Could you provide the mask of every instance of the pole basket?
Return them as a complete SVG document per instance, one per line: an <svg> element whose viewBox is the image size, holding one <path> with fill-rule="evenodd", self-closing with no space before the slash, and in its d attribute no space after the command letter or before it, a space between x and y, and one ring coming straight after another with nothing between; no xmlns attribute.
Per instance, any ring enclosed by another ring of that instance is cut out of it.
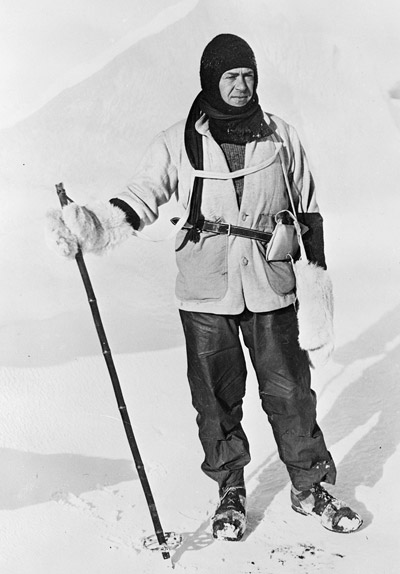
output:
<svg viewBox="0 0 400 574"><path fill-rule="evenodd" d="M164 532L165 542L164 544L160 544L155 534L146 537L142 540L143 546L146 550L157 552L162 552L164 553L175 549L179 547L182 542L182 535L172 531L170 532Z"/></svg>

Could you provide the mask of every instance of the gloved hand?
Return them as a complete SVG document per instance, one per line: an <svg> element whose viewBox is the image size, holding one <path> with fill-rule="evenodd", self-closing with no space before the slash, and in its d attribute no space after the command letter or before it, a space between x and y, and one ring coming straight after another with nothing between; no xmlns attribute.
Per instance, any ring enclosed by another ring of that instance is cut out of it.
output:
<svg viewBox="0 0 400 574"><path fill-rule="evenodd" d="M133 228L127 221L124 211L108 202L99 203L88 206L81 206L75 203L70 203L62 209L56 209L49 211L46 215L46 236L48 245L59 254L68 258L74 258L80 246L82 252L92 252L99 255L103 254L122 243L132 235Z"/></svg>

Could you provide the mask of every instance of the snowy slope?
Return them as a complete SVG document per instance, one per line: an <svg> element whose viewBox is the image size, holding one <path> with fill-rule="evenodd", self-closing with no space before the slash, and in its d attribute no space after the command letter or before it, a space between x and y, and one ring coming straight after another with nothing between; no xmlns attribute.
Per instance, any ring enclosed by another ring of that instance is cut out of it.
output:
<svg viewBox="0 0 400 574"><path fill-rule="evenodd" d="M339 467L337 494L349 500L365 517L365 528L351 537L334 536L289 509L287 474L278 460L269 427L259 407L254 377L250 373L245 422L254 458L248 468L249 528L243 544L219 545L210 539L209 520L216 504L216 488L199 470L202 456L186 381L183 337L172 301L175 270L173 244L131 241L105 259L87 256L87 262L164 527L184 533L184 544L173 554L177 571L230 573L321 572L394 574L397 570L397 476L399 469L399 292L400 266L397 233L400 140L396 56L400 51L399 12L394 2L343 2L279 0L229 1L201 0L189 14L157 33L150 33L82 82L66 90L28 119L0 132L2 275L0 347L2 466L5 470L0 511L1 568L7 574L140 572L147 574L162 571L162 559L142 550L139 539L153 530L119 417L75 262L62 261L46 248L43 231L45 210L58 205L53 184L63 180L70 195L80 203L113 195L127 182L143 149L157 131L184 116L198 89L198 62L205 43L221 30L241 34L252 44L258 56L261 104L294 124L304 141L317 181L321 207L325 215L328 264L335 285L337 350L331 364L314 375L314 385L320 397L320 421ZM166 207L152 233L159 236L169 228L168 217L174 213L174 205Z"/></svg>
<svg viewBox="0 0 400 574"><path fill-rule="evenodd" d="M28 0L19 0L18 5L11 0L2 0L0 7L0 66L2 70L2 83L0 87L0 127L9 126L31 114L62 90L76 84L104 66L107 61L142 38L158 31L193 8L197 0L153 0L149 2L133 2L129 0L114 0L111 11L109 3L96 0L71 0L67 2L48 0L36 0L34 4Z"/></svg>

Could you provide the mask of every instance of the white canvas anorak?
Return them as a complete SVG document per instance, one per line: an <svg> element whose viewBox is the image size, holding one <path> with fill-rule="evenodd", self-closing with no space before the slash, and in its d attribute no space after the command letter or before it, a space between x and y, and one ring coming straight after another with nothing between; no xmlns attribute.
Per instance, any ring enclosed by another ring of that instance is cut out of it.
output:
<svg viewBox="0 0 400 574"><path fill-rule="evenodd" d="M273 232L275 214L282 209L291 209L282 169L282 159L289 176L298 211L304 213L319 212L312 178L304 151L294 128L276 116L264 114L271 129L271 136L245 144L245 168L265 166L245 176L242 200L239 207L232 177L224 153L212 136L205 115L197 122L196 128L203 138L203 161L205 174L202 198L201 211L205 219L268 232ZM240 314L245 307L254 312L265 312L285 307L295 301L295 281L290 261L267 262L265 255L266 246L261 242L246 238L202 232L199 243L188 242L180 250L187 231L183 228L176 236L176 255L178 270L175 295L178 307L183 310L226 314ZM147 150L132 181L118 197L129 205L140 216L140 230L158 219L160 206L175 196L181 209L181 215L188 211L194 171L186 154L184 143L185 120L158 134ZM226 174L227 179L214 179L213 174Z"/></svg>

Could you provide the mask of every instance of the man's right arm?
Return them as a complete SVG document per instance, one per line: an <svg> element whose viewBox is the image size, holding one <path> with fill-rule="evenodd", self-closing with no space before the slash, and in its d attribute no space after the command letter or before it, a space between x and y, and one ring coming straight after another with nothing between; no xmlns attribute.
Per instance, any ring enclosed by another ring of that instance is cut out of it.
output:
<svg viewBox="0 0 400 574"><path fill-rule="evenodd" d="M163 131L152 142L139 165L134 178L123 192L108 202L97 202L83 206L72 203L68 205L62 210L53 210L47 213L47 238L50 247L60 254L67 257L74 257L80 247L83 252L93 252L97 254L102 254L119 245L132 235L132 231L141 229L146 225L153 223L158 218L158 208L169 200L176 191L178 182L177 169L171 157Z"/></svg>
<svg viewBox="0 0 400 574"><path fill-rule="evenodd" d="M134 177L122 192L115 197L111 199L111 203L125 211L128 220L134 228L140 230L145 226L153 223L158 218L160 206L168 202L175 193L178 185L178 172L176 164L172 158L165 132L161 132L152 142L135 171Z"/></svg>

